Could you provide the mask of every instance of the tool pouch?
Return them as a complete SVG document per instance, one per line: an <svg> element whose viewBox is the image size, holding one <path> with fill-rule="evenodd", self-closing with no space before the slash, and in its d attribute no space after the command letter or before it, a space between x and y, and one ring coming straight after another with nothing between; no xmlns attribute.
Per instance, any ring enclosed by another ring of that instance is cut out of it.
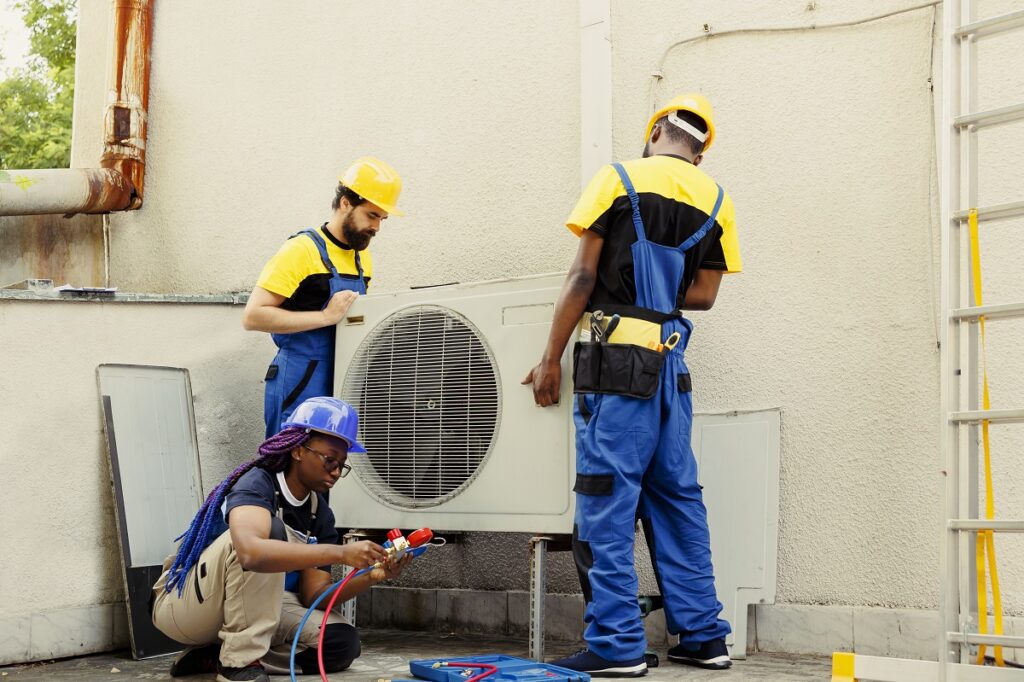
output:
<svg viewBox="0 0 1024 682"><path fill-rule="evenodd" d="M573 353L573 372L574 392L620 395L644 399L651 398L657 391L660 372L665 360L666 354L631 344L616 344L589 342L576 342Z"/></svg>

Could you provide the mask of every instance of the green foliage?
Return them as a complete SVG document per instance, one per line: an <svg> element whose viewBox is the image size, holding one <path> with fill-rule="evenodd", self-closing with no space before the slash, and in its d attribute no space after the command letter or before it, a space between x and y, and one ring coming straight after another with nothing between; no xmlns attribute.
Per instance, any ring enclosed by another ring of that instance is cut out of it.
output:
<svg viewBox="0 0 1024 682"><path fill-rule="evenodd" d="M17 0L13 6L22 13L24 22L30 32L31 52L27 67L16 70L0 83L0 168L56 168L69 166L73 101L77 0Z"/></svg>

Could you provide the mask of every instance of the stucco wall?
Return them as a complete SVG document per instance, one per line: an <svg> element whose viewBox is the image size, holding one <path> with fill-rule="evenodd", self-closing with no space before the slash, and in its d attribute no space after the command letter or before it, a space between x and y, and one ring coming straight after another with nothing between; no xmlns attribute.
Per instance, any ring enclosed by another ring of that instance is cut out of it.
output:
<svg viewBox="0 0 1024 682"><path fill-rule="evenodd" d="M401 203L409 218L389 220L374 246L375 258L388 265L375 274L382 288L562 269L572 243L561 234L558 250L536 248L550 239L553 217L568 211L578 185L577 9L573 3L554 3L541 10L532 2L471 2L443 7L407 1L387 4L311 2L296 6L267 4L254 13L246 3L186 1L157 4L154 31L145 211L114 217L112 255L114 277L125 288L164 291L214 291L250 289L261 267L288 234L327 219L337 176L358 156L371 153L392 162L406 180Z"/></svg>
<svg viewBox="0 0 1024 682"><path fill-rule="evenodd" d="M746 273L726 280L714 311L692 315L698 328L690 351L698 411L783 407L779 602L934 608L937 598L939 468L937 269L939 229L931 81L941 75L930 8L848 28L750 32L693 42L664 52L672 43L713 30L821 25L885 13L911 4L891 0L763 3L635 1L612 3L613 139L617 157L636 156L651 103L693 86L705 91L717 107L718 138L704 165L735 198ZM156 6L145 208L112 217L112 283L124 289L186 293L250 289L263 262L292 230L326 220L336 174L353 157L372 152L392 162L407 180L401 204L410 217L390 219L374 245L378 289L546 272L567 268L576 242L560 225L579 189L579 116L578 10L575 3L305 3L297 7L180 0ZM58 374L83 411L52 437L89 450L89 461L59 456L83 469L58 491L106 542L69 541L75 557L43 571L39 584L73 578L77 600L115 599L118 591L109 499L103 496L92 368L102 359L191 366L205 472L214 477L251 450L258 430L262 367L273 353L269 339L240 331L237 311L186 308L166 318L148 306L125 308L107 326L124 331L112 345L88 329L112 307L15 305L0 309L4 350L21 349L25 364L8 383L28 401L5 390L4 422L17 420L27 434L49 423L36 416ZM503 589L526 587L525 541L482 534L424 564L405 584ZM981 132L981 144L992 160L981 177L981 203L1019 200L1024 123ZM988 302L1020 300L1021 220L983 228ZM1019 352L1024 323L1004 322L989 326L993 400L1003 408L1024 405ZM1008 37L983 42L982 62L993 70L978 95L982 107L1024 100L1024 58ZM993 428L999 514L1024 517L1024 477L1014 459L1024 443L1011 426ZM1018 538L999 538L1005 605L1011 612L1024 612L1024 546ZM105 67L102 30L80 40L80 74ZM3 591L20 586L7 575L34 581L31 558L17 552L5 559ZM576 580L564 556L552 565L552 588L572 591ZM86 131L103 100L83 93L75 121ZM40 339L68 338L65 329L83 329L86 352ZM59 605L67 598L42 589L25 609ZM1022 7L1019 2L987 0L982 16ZM245 406L228 430L219 421L235 401ZM82 2L93 26L106 1ZM18 457L15 438L2 450L6 461ZM651 72L658 67L664 77L652 91ZM68 368L52 358L68 352ZM499 556L511 543L514 559Z"/></svg>
<svg viewBox="0 0 1024 682"><path fill-rule="evenodd" d="M94 626L80 619L64 620L65 614L77 608L123 601L124 595L109 472L103 439L95 371L100 363L138 363L189 368L193 388L204 485L208 489L254 451L262 433L249 427L262 419L258 339L245 333L240 326L240 308L217 305L198 306L0 301L0 344L8 361L0 381L0 421L4 432L0 468L11 473L0 520L3 550L0 554L0 641L0 661L26 660L9 656L20 636L43 637L31 617L52 614L49 627L55 630L52 656L69 655L75 649L58 646L93 634L77 632ZM50 644L36 641L33 651Z"/></svg>

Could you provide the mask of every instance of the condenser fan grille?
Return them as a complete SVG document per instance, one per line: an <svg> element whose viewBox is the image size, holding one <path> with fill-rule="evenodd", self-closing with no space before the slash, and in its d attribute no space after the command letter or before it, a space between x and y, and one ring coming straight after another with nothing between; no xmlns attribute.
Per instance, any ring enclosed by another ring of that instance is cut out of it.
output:
<svg viewBox="0 0 1024 682"><path fill-rule="evenodd" d="M370 454L353 456L349 460L363 484L377 497L397 506L418 507L438 505L458 494L475 477L490 450L500 417L500 389L493 357L470 322L452 310L436 306L417 306L400 311L383 320L360 344L346 372L341 397L355 405L360 413L360 438Z"/></svg>

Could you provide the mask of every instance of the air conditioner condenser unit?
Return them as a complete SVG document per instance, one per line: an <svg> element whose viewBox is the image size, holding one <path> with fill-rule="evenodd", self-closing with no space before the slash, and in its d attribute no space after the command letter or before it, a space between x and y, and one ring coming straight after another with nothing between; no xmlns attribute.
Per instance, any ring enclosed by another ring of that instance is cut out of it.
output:
<svg viewBox="0 0 1024 682"><path fill-rule="evenodd" d="M336 489L330 500L340 526L352 528L428 527L451 531L511 531L541 533L570 533L573 511L572 479L574 475L571 372L565 356L560 405L542 410L534 404L531 388L520 383L542 355L564 274L560 274L418 289L360 297L337 329L335 394L356 406L360 415L360 437L369 454L349 457L355 480Z"/></svg>

